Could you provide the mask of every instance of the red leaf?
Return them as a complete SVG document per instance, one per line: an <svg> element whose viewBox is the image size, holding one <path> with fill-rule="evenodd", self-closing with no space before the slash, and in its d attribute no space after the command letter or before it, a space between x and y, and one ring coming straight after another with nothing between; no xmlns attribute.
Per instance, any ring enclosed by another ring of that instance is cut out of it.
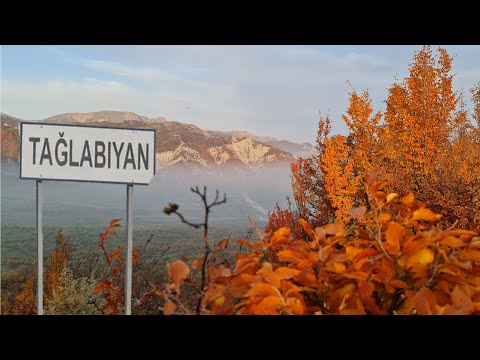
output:
<svg viewBox="0 0 480 360"><path fill-rule="evenodd" d="M112 218L109 223L110 227L111 227L119 221L122 219Z"/></svg>

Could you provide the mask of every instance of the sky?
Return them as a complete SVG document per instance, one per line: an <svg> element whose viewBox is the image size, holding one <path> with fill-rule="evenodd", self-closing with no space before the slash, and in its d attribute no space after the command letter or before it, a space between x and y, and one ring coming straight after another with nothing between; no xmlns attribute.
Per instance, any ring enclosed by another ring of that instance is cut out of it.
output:
<svg viewBox="0 0 480 360"><path fill-rule="evenodd" d="M358 93L368 88L376 110L383 110L388 88L396 79L404 79L415 50L419 50L422 46L228 46L224 45L210 46L41 46L0 46L0 112L26 120L36 120L67 112L89 112L106 110L127 111L150 117L164 117L168 120L190 123L204 129L227 131L232 130L247 130L256 134L299 142L314 142L319 115L330 114L333 120L332 133L345 133L346 129L340 116L348 106L348 94L354 88ZM462 90L470 100L468 89L480 81L480 46L444 46L453 57L454 89Z"/></svg>

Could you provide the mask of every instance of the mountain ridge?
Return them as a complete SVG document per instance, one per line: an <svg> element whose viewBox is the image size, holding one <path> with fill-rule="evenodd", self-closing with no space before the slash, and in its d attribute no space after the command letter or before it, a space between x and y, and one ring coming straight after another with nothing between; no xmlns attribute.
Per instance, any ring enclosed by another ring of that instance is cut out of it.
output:
<svg viewBox="0 0 480 360"><path fill-rule="evenodd" d="M67 113L55 115L39 121L40 122L64 124L87 124L93 126L100 126L134 128L153 128L157 130L156 147L156 161L159 169L175 166L182 166L209 169L218 169L224 167L230 167L244 169L253 169L279 163L291 163L296 156L304 156L314 149L309 143L299 144L266 136L258 136L246 131L234 131L226 132L202 129L192 124L170 121L163 117L149 118L132 112L110 111L101 111L86 113ZM18 123L24 121L1 112L2 130L2 145L1 152L2 158L14 159L18 157L19 140L18 133Z"/></svg>

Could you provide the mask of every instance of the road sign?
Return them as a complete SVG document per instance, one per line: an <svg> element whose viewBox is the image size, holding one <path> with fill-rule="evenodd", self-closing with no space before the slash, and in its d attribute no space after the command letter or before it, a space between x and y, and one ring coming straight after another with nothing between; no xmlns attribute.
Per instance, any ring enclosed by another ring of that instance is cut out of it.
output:
<svg viewBox="0 0 480 360"><path fill-rule="evenodd" d="M81 181L94 182L121 183L127 184L126 198L127 202L126 226L127 230L127 241L125 293L125 315L131 315L132 268L133 230L133 184L139 184L148 185L155 173L156 152L155 143L155 137L156 133L154 129L131 129L27 122L21 122L20 127L21 148L20 153L20 179L36 179L36 215L37 255L37 311L38 315L43 315L43 241L42 222L43 180Z"/></svg>
<svg viewBox="0 0 480 360"><path fill-rule="evenodd" d="M24 179L80 181L134 184L149 184L155 172L155 129L131 129L37 123L24 123L20 125L21 136L20 177Z"/></svg>

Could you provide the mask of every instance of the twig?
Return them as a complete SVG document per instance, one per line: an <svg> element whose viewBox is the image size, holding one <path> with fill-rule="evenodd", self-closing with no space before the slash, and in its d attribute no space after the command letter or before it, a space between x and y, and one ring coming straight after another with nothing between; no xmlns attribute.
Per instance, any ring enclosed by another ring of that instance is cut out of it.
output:
<svg viewBox="0 0 480 360"><path fill-rule="evenodd" d="M207 188L205 185L202 192L197 185L194 189L193 186L190 190L201 198L205 209L204 222L202 223L193 223L185 219L185 218L182 214L178 212L179 205L174 203L169 203L168 206L164 208L164 212L168 215L172 213L176 214L180 219L184 223L197 229L203 227L204 231L203 239L204 241L205 253L202 266L202 275L200 289L201 293L198 300L196 308L196 314L200 314L201 310L201 305L204 291L206 276L206 269L208 261L208 257L211 252L211 249L208 240L209 220L209 216L212 207L225 203L227 202L226 193L221 201L219 198L219 192L217 188L214 201L209 204L207 198Z"/></svg>

